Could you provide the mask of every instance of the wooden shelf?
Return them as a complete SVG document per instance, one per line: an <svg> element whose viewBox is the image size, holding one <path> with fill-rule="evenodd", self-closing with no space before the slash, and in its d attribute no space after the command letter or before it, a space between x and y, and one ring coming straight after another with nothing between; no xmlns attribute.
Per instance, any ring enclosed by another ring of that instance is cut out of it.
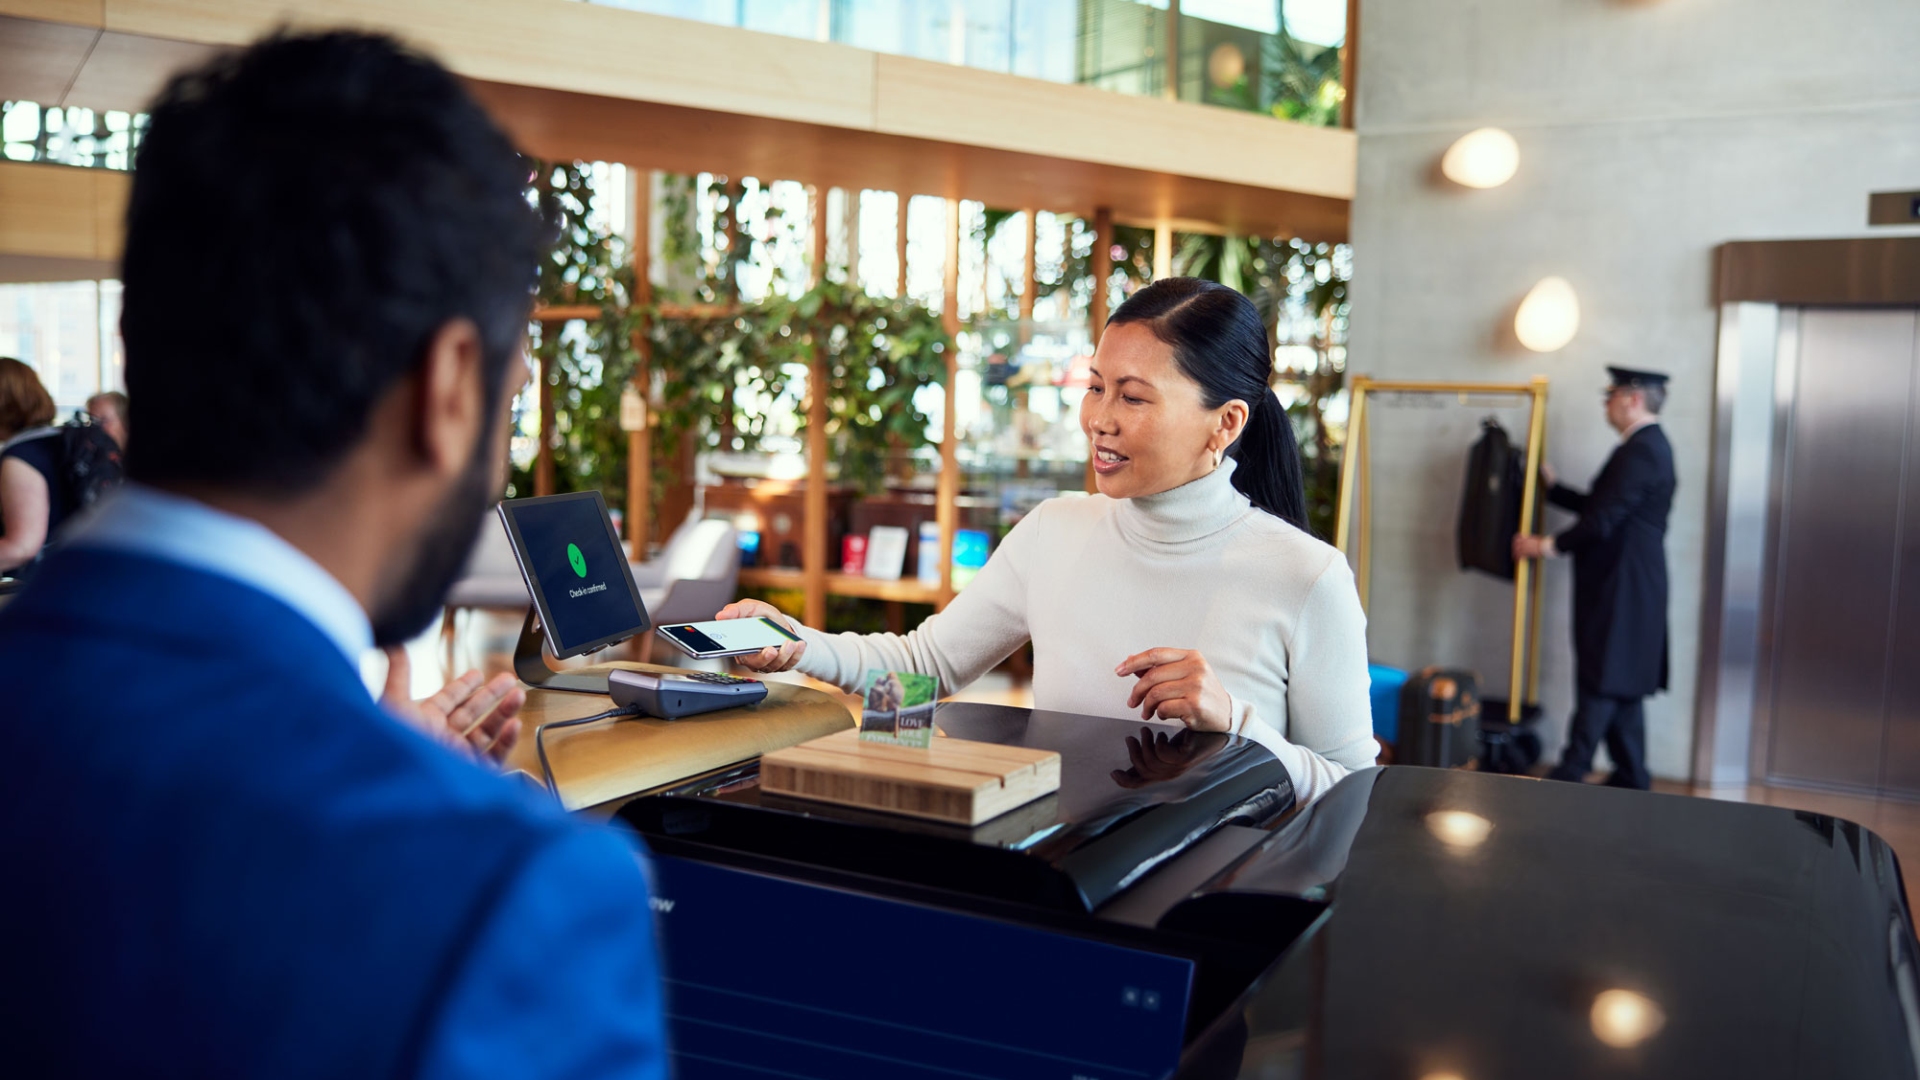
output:
<svg viewBox="0 0 1920 1080"><path fill-rule="evenodd" d="M915 579L885 580L841 573L827 573L826 578L827 594L905 603L938 604L939 588ZM790 590L803 590L805 586L805 572L798 569L770 567L754 567L741 569L738 580L741 587Z"/></svg>

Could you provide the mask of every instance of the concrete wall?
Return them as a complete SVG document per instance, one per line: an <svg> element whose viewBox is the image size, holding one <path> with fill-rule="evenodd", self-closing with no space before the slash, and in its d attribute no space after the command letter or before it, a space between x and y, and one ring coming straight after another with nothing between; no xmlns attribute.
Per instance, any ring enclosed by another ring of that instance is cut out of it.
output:
<svg viewBox="0 0 1920 1080"><path fill-rule="evenodd" d="M1657 776L1684 777L1689 769L1704 549L1716 315L1711 296L1710 252L1725 240L1864 235L1868 191L1920 187L1920 4L1910 0L1456 0L1363 0L1359 38L1359 176L1352 230L1356 262L1349 371L1377 376L1520 380L1538 372L1552 378L1548 458L1569 481L1584 484L1615 444L1599 408L1608 363L1664 370L1675 375L1664 421L1676 451L1679 485L1667 546L1671 577L1672 691L1649 702L1650 765ZM1481 416L1498 413L1516 436L1524 430L1524 411L1476 406L1384 407L1375 414L1375 545L1371 643L1376 660L1409 667L1439 662L1475 668L1504 695L1509 590L1453 569L1452 536L1464 458ZM1581 332L1560 354L1529 354L1511 339L1512 312L1530 286L1548 273L1567 277L1581 298ZM1487 124L1509 129L1521 145L1520 172L1503 188L1472 192L1437 177L1438 158L1458 135ZM1550 565L1542 696L1549 709L1549 759L1556 758L1572 697L1569 565ZM1572 520L1552 511L1548 525L1557 530Z"/></svg>

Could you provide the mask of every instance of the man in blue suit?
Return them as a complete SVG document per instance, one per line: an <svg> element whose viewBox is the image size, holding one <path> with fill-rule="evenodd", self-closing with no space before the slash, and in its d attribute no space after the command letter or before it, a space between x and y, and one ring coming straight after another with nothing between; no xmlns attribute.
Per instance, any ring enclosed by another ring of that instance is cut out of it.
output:
<svg viewBox="0 0 1920 1080"><path fill-rule="evenodd" d="M627 840L577 820L400 720L368 695L356 666L364 649L401 642L427 626L504 480L510 402L526 378L521 340L549 224L526 200L527 166L449 72L381 37L280 35L173 79L154 106L133 179L123 270L126 373L132 403L127 489L75 532L0 617L0 731L10 778L0 786L0 910L8 931L0 1003L7 1067L28 1075L251 1077L658 1077L665 1073L658 973L642 860ZM507 735L513 703L467 681L428 709L435 720L479 723L483 743Z"/></svg>

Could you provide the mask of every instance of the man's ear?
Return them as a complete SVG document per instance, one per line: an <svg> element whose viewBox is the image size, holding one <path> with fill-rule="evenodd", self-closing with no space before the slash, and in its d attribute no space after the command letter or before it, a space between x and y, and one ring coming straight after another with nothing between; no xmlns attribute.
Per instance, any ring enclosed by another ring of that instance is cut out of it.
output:
<svg viewBox="0 0 1920 1080"><path fill-rule="evenodd" d="M416 401L415 442L424 464L445 476L456 476L467 468L489 419L484 413L484 364L480 337L476 326L467 318L455 318L442 325L430 340L418 371L419 391Z"/></svg>

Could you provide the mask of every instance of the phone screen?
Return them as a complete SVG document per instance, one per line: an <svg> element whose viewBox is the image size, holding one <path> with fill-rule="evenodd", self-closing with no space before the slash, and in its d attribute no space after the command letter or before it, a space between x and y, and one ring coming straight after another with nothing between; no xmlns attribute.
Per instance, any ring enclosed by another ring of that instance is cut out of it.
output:
<svg viewBox="0 0 1920 1080"><path fill-rule="evenodd" d="M661 632L695 655L708 655L749 652L768 647L778 647L801 639L770 618L758 618L722 620L659 627Z"/></svg>

